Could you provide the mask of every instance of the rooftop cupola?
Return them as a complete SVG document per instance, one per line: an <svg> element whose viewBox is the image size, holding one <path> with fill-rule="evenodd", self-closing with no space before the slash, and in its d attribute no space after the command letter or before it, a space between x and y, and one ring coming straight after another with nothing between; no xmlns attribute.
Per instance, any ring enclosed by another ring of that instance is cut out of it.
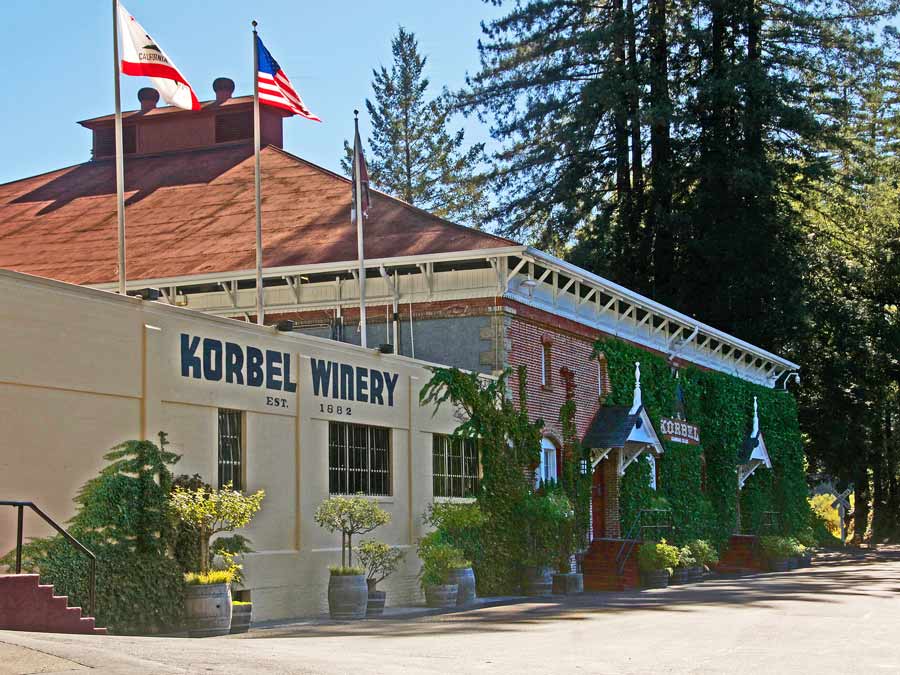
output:
<svg viewBox="0 0 900 675"><path fill-rule="evenodd" d="M138 91L139 110L123 112L123 147L126 155L148 155L168 152L207 149L226 144L253 143L253 96L234 97L235 82L226 76L214 79L212 86L216 98L201 103L200 111L183 110L173 106L157 107L160 96L158 91L147 86ZM114 125L115 115L106 115L78 122L93 132L92 155L94 159L105 159L114 156L115 148ZM283 147L282 119L289 114L270 106L260 106L261 144Z"/></svg>

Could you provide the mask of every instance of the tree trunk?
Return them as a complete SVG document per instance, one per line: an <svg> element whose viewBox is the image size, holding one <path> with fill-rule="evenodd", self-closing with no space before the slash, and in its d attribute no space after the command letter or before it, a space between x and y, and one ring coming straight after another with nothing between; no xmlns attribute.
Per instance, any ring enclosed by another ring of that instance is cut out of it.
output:
<svg viewBox="0 0 900 675"><path fill-rule="evenodd" d="M660 294L660 283L667 283L674 275L674 253L675 239L672 227L671 215L673 192L670 126L671 110L668 85L667 0L651 0L649 8L650 74L650 203L647 214L648 228L653 239L652 247L651 294L659 300L670 300L668 293Z"/></svg>
<svg viewBox="0 0 900 675"><path fill-rule="evenodd" d="M209 570L209 562L210 534L205 530L201 530L200 535L200 572L203 574L208 574Z"/></svg>
<svg viewBox="0 0 900 675"><path fill-rule="evenodd" d="M624 28L625 24L622 0L613 0L614 33L613 46L614 70L617 76L619 92L614 113L617 203L619 219L627 228L631 217L631 202L628 127L628 105L627 88L624 84L626 68Z"/></svg>

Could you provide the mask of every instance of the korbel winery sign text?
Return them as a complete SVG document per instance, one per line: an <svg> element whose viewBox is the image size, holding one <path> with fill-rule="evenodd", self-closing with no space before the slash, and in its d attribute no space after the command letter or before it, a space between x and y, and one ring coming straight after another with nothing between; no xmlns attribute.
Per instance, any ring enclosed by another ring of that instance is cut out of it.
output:
<svg viewBox="0 0 900 675"><path fill-rule="evenodd" d="M699 434L699 428L695 425L686 422L681 420L666 418L660 418L660 431L665 440L672 442L694 445L699 445L700 441Z"/></svg>

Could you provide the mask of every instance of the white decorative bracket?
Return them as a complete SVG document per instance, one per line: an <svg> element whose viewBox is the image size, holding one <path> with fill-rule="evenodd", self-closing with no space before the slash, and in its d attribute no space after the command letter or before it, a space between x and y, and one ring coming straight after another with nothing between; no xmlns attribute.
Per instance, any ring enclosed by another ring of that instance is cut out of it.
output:
<svg viewBox="0 0 900 675"><path fill-rule="evenodd" d="M743 489L746 482L759 466L763 465L762 461L753 458L750 462L738 466L738 477L739 489Z"/></svg>
<svg viewBox="0 0 900 675"><path fill-rule="evenodd" d="M650 446L642 445L635 448L623 447L619 455L618 476L624 476L625 470Z"/></svg>
<svg viewBox="0 0 900 675"><path fill-rule="evenodd" d="M596 467L601 461L607 457L612 450L612 448L601 449L597 448L592 448L590 452L591 454L591 463L592 469Z"/></svg>
<svg viewBox="0 0 900 675"><path fill-rule="evenodd" d="M640 363L635 361L635 386L633 398L633 404L629 414L632 415L636 414L642 406L642 397L640 379Z"/></svg>

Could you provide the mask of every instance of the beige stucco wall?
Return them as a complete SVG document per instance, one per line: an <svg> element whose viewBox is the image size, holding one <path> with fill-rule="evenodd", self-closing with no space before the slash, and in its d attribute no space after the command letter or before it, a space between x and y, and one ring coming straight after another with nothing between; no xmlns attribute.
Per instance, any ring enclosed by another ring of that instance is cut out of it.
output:
<svg viewBox="0 0 900 675"><path fill-rule="evenodd" d="M182 455L175 473L199 473L212 484L217 480L217 409L228 408L244 411L246 489L266 489L263 509L246 532L256 552L245 559L246 589L251 591L255 618L262 620L318 613L326 609L327 565L340 561L340 537L319 529L312 520L316 506L328 495L328 421L335 420L391 427L392 496L375 498L392 514L392 522L371 535L410 551L404 569L385 584L389 605L410 602L419 595L414 576L420 566L413 553L415 539L423 533L421 515L432 500L431 433L449 433L458 423L449 407L436 412L418 406L418 393L430 374L422 363L334 342L218 318L182 309L7 272L0 272L0 499L33 500L60 522L73 515L76 490L103 466L102 455L115 444L131 438L155 438L160 429L168 433L172 449ZM295 393L181 375L181 334L289 354ZM313 392L310 367L311 357L374 369L398 375L393 405L352 402L350 416L327 412L331 399ZM0 551L9 550L15 540L13 510L0 511ZM32 517L26 521L27 534L43 534L47 531ZM270 406L269 396L285 400L281 407Z"/></svg>

